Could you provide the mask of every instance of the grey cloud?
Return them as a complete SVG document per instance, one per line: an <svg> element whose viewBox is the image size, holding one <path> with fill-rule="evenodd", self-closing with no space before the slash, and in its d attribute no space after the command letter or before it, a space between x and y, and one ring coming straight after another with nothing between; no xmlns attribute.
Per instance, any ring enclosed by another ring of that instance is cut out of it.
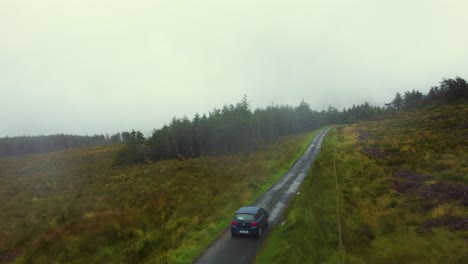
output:
<svg viewBox="0 0 468 264"><path fill-rule="evenodd" d="M0 136L29 134L70 133L85 134L112 133L133 128L148 132L161 126L175 116L207 112L213 108L239 101L245 93L254 107L264 107L272 103L296 105L303 97L315 109L324 109L330 104L340 109L365 101L380 105L390 100L396 92L414 89L425 91L444 77L465 76L468 65L468 38L464 32L468 26L468 2L462 0L435 1L237 1L53 1L4 0L0 4L0 92L2 98Z"/></svg>

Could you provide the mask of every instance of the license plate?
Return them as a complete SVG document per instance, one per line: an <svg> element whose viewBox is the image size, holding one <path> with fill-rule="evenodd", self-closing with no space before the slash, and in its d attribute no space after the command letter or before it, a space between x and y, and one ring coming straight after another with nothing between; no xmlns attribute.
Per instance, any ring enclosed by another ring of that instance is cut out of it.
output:
<svg viewBox="0 0 468 264"><path fill-rule="evenodd" d="M246 234L250 233L249 232L244 230L240 230L239 233Z"/></svg>

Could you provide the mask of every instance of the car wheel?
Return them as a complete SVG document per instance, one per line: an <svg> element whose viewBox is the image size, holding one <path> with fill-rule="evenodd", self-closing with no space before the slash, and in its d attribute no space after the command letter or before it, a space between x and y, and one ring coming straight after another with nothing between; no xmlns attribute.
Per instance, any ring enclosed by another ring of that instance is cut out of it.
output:
<svg viewBox="0 0 468 264"><path fill-rule="evenodd" d="M261 228L259 228L257 236L260 238L262 235L263 229Z"/></svg>
<svg viewBox="0 0 468 264"><path fill-rule="evenodd" d="M236 237L236 234L235 233L231 231L231 235L232 237Z"/></svg>

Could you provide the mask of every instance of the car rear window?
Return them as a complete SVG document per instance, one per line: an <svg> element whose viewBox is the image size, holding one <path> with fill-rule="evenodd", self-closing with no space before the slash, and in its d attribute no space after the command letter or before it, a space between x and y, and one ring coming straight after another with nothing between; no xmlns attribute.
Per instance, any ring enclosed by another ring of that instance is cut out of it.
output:
<svg viewBox="0 0 468 264"><path fill-rule="evenodd" d="M250 221L254 220L254 215L250 214L244 214L240 213L242 214L236 214L235 218L236 220L245 221Z"/></svg>

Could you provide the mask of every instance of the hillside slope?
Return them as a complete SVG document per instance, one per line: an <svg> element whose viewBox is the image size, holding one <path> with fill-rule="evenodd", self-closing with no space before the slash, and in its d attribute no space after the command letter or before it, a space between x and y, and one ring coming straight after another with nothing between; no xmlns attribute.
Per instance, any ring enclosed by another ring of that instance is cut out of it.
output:
<svg viewBox="0 0 468 264"><path fill-rule="evenodd" d="M340 127L331 131L323 143L322 150L309 175L289 210L285 224L273 231L256 263L401 263L468 263L468 103L449 106L434 107L421 111L399 113L380 121L358 123L350 126Z"/></svg>
<svg viewBox="0 0 468 264"><path fill-rule="evenodd" d="M170 160L149 164L125 166L111 166L120 146L106 146L11 158L0 158L0 206L1 218L0 263L14 261L21 263L126 263L147 261L172 263L191 261L227 224L235 208L252 201L278 178L301 155L316 133L284 137L277 142L249 155L234 155L183 160Z"/></svg>

